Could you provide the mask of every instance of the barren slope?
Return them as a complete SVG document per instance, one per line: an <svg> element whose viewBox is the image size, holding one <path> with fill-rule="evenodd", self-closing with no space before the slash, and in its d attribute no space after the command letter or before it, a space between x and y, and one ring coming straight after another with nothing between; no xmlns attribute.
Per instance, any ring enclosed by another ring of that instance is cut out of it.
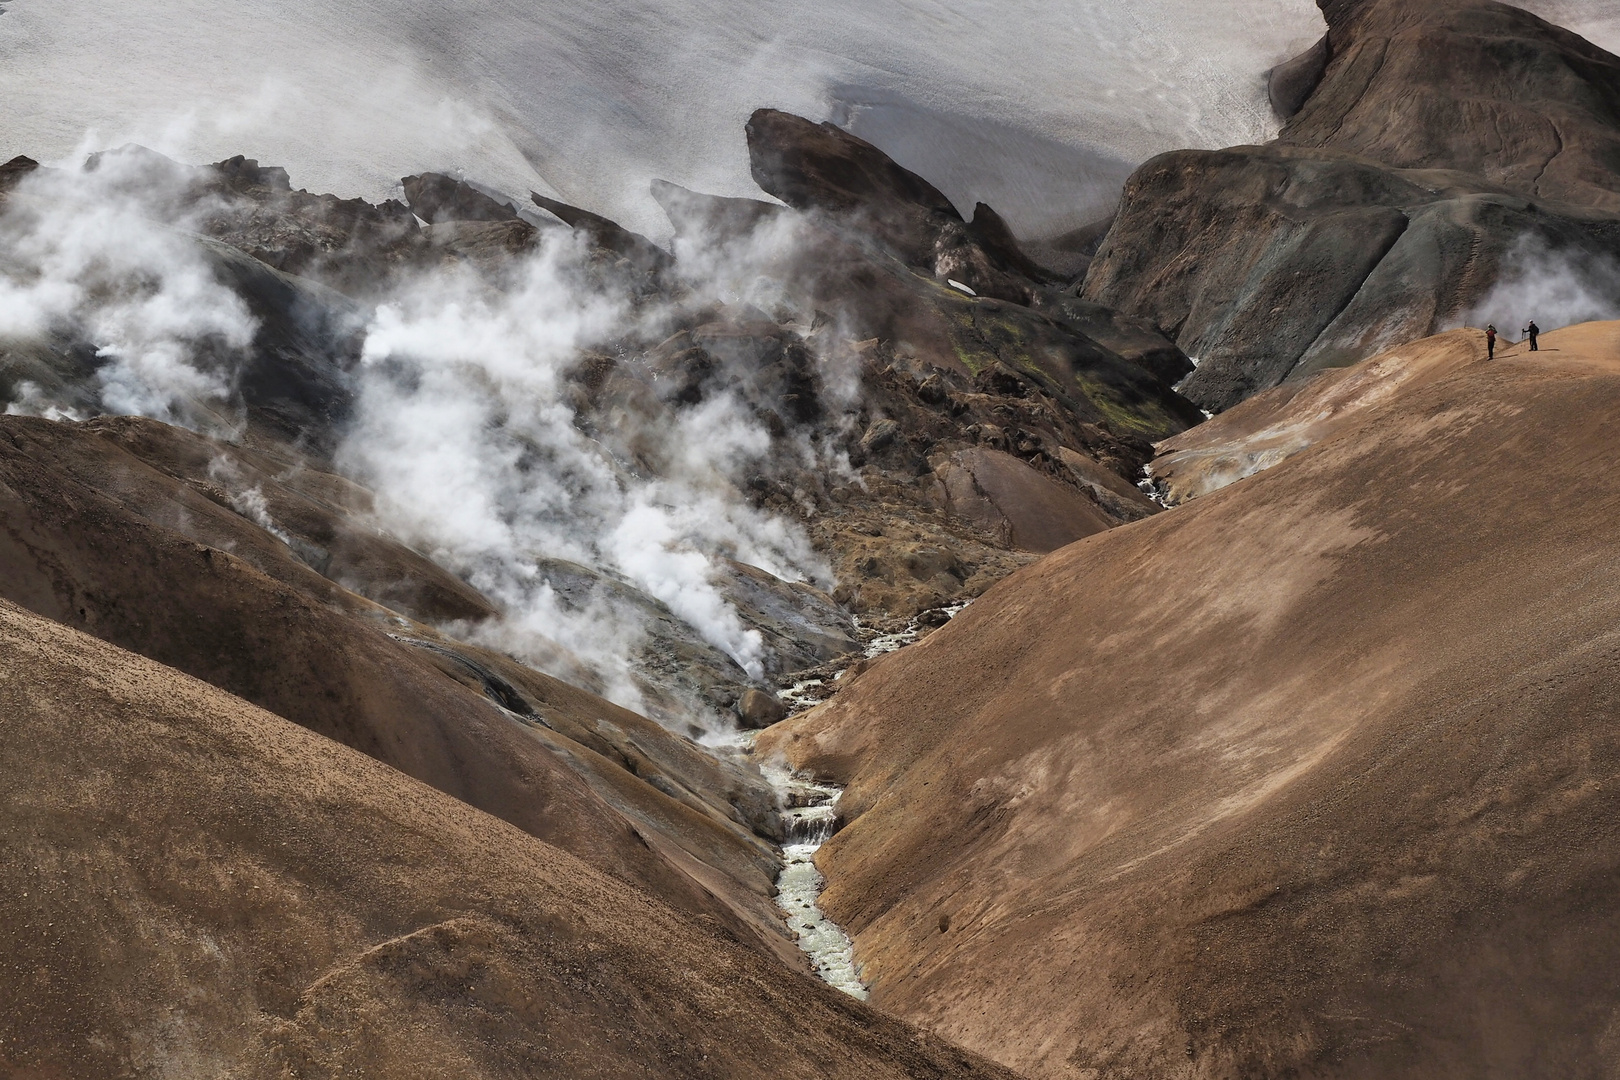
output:
<svg viewBox="0 0 1620 1080"><path fill-rule="evenodd" d="M106 418L82 424L0 417L0 597L192 675L365 754L557 846L691 914L711 914L792 963L798 959L770 902L778 859L756 829L772 832L773 798L763 780L723 763L646 719L499 655L453 642L322 577L311 564L425 619L449 618L482 598L394 541L364 532L364 516L348 517L365 492L300 460L228 447L145 419Z"/></svg>
<svg viewBox="0 0 1620 1080"><path fill-rule="evenodd" d="M8 972L0 982L0 1071L9 1076L462 1077L996 1076L1001 1074L741 945L713 920L690 919L540 841L369 759L181 674L0 602L0 755L8 774L0 802L0 941Z"/></svg>
<svg viewBox="0 0 1620 1080"><path fill-rule="evenodd" d="M925 642L873 667L829 704L775 729L766 740L799 763L852 783L841 807L852 820L821 855L832 882L823 905L853 933L876 1003L1039 1077L1298 1075L1343 1077L1610 1076L1620 1067L1620 800L1620 632L1620 571L1611 546L1620 488L1620 324L1596 324L1544 336L1542 353L1469 365L1359 412L1330 440L1176 511L1082 540L1010 578Z"/></svg>

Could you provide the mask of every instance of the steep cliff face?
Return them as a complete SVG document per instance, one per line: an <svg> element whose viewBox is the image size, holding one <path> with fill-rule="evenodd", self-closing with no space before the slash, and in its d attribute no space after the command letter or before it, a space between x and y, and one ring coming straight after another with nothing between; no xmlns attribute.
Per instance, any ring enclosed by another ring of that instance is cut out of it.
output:
<svg viewBox="0 0 1620 1080"><path fill-rule="evenodd" d="M1542 337L1542 352L1459 360L1454 335L1409 347L1401 363L1346 373L1344 410L1319 440L1267 470L1155 518L1082 541L1013 576L920 644L872 666L828 704L768 731L765 743L807 769L850 785L839 805L849 822L819 857L831 883L821 904L851 931L876 1003L1037 1077L1277 1075L1423 1077L1500 1073L1602 1076L1617 1066L1608 1020L1620 1005L1620 939L1615 935L1620 744L1614 728L1620 577L1607 554L1609 521L1620 498L1613 417L1620 406L1620 323L1575 327ZM1274 427L1315 422L1329 401L1306 393L1268 406Z"/></svg>
<svg viewBox="0 0 1620 1080"><path fill-rule="evenodd" d="M1207 409L1226 409L1258 391L1460 323L1503 273L1521 242L1574 259L1620 252L1620 59L1523 11L1492 3L1405 4L1368 0L1323 7L1331 29L1315 60L1327 59L1317 80L1311 63L1284 74L1311 89L1274 144L1212 152L1180 152L1149 161L1128 181L1119 217L1087 275L1083 296L1156 321L1201 365L1180 389Z"/></svg>

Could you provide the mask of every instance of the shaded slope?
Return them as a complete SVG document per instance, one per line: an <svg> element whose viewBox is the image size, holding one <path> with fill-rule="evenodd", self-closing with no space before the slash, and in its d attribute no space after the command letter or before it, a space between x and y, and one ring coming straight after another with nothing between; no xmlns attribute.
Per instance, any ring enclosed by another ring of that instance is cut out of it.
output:
<svg viewBox="0 0 1620 1080"><path fill-rule="evenodd" d="M769 901L778 860L767 838L774 830L774 799L762 778L722 763L645 718L491 653L463 646L339 586L311 568L288 542L316 534L263 526L229 504L266 478L254 469L265 460L150 421L124 418L77 424L9 416L0 421L0 596L190 674L359 751L560 847L688 912L717 916L764 949L796 959ZM373 536L364 577L378 593L467 601L466 591L398 545ZM187 458L209 447L233 468L225 489L186 482L136 457L137 450L180 473ZM266 506L326 512L313 523L355 530L341 513L344 491L299 505L272 485ZM297 482L307 489L342 488L345 482L307 470Z"/></svg>
<svg viewBox="0 0 1620 1080"><path fill-rule="evenodd" d="M1539 355L1471 365L1360 413L1335 435L1266 472L1156 518L1079 542L1012 577L922 644L875 665L829 704L768 732L764 745L851 785L839 807L852 821L822 852L831 883L822 905L851 931L877 1003L1038 1077L1309 1075L1322 1077L1607 1076L1618 1066L1611 1025L1620 1005L1620 805L1611 794L1620 777L1620 583L1609 542L1620 499L1620 324L1599 324L1547 335Z"/></svg>
<svg viewBox="0 0 1620 1080"><path fill-rule="evenodd" d="M362 756L187 677L0 602L0 751L8 776L0 797L0 939L13 976L0 982L0 1067L13 1076L694 1077L965 1077L1006 1075L741 946L713 921L689 919L554 848Z"/></svg>

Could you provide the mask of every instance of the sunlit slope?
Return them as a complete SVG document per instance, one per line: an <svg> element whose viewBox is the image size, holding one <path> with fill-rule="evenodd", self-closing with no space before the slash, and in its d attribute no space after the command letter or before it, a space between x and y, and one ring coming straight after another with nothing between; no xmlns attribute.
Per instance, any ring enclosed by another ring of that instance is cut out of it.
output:
<svg viewBox="0 0 1620 1080"><path fill-rule="evenodd" d="M1286 383L1263 392L1192 429L1157 445L1158 455L1149 468L1168 502L1177 503L1209 493L1270 467L1350 426L1365 410L1386 404L1400 393L1487 359L1484 331L1461 329L1400 345L1346 368L1329 369L1310 378ZM1504 340L1497 351L1504 359L1513 349Z"/></svg>
<svg viewBox="0 0 1620 1080"><path fill-rule="evenodd" d="M1547 333L1540 352L1458 366L1347 415L1335 433L1268 470L1168 513L1073 544L1006 581L921 645L874 667L825 707L786 724L767 741L799 763L852 783L840 807L854 820L823 852L831 883L822 904L852 932L877 1003L1039 1077L1306 1075L1321 1077L1610 1076L1620 1053L1607 1035L1620 1002L1620 803L1612 795L1620 776L1620 568L1613 551L1620 504L1620 323Z"/></svg>

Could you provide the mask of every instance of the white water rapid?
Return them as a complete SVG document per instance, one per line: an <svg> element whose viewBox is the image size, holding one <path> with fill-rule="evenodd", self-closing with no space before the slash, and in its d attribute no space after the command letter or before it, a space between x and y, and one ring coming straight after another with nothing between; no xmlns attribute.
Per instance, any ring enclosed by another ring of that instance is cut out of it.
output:
<svg viewBox="0 0 1620 1080"><path fill-rule="evenodd" d="M761 770L780 796L786 837L783 846L784 866L777 880L777 902L799 947L806 953L816 974L828 984L864 1001L869 994L859 975L851 939L818 905L826 881L814 863L815 852L835 833L836 806L843 789L778 766L765 765ZM855 624L864 644L863 659L872 659L916 642L929 624L915 618L900 630L886 633ZM826 680L817 678L802 680L780 694L794 715L826 700ZM964 609L971 600L940 609L947 621ZM842 670L831 676L835 682L843 677Z"/></svg>

